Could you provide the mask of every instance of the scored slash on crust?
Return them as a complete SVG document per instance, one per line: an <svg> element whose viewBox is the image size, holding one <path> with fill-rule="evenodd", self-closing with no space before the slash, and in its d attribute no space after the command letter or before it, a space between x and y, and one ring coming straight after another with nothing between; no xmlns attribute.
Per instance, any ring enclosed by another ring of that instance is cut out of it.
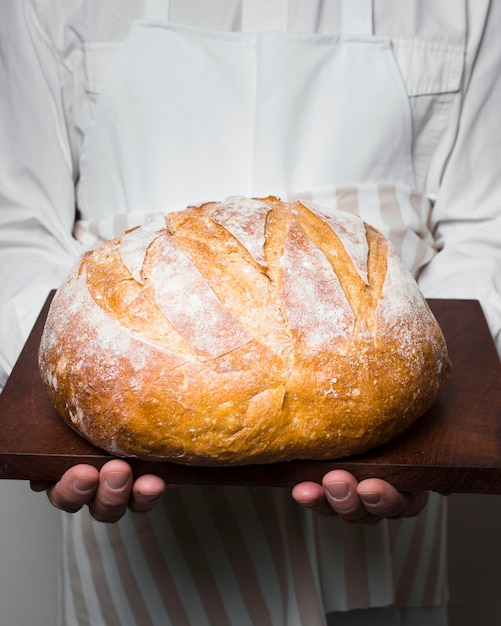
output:
<svg viewBox="0 0 501 626"><path fill-rule="evenodd" d="M193 212L202 211L209 206L208 217L225 231L216 234L222 238L230 234L242 247L242 255L249 254L259 268L246 267L250 275L256 268L262 271L280 288L276 303L284 303L282 313L287 319L287 326L302 334L313 351L344 337L358 320L370 328L384 278L369 277L369 251L377 246L380 239L373 237L370 249L371 233L358 217L334 213L329 216L320 214L311 206L296 201L290 209L277 199L269 198L267 203L254 199L232 197L221 203L213 203L188 210ZM210 359L246 345L252 338L253 327L249 328L240 310L235 317L229 312L227 299L223 292L234 289L234 285L215 280L213 276L204 276L197 264L200 256L186 245L186 238L190 238L188 217L184 222L183 238L169 235L163 217L152 223L130 231L121 238L120 253L122 260L136 281L144 283L144 263L148 253L159 260L151 269L148 279L152 281L155 302L167 319L188 343L199 359ZM266 234L270 212L280 212L283 232L271 245L278 246L278 254L269 254ZM381 272L381 258L375 263ZM217 267L218 260L213 259L213 267ZM343 275L343 282L339 281L338 274Z"/></svg>
<svg viewBox="0 0 501 626"><path fill-rule="evenodd" d="M84 437L115 454L196 464L261 463L300 458L321 459L362 452L399 434L429 407L445 384L449 368L444 339L415 282L390 243L358 217L336 211L324 216L315 206L301 202L287 204L274 197L255 199L232 197L222 203L209 203L160 217L85 255L53 300L40 345L40 372L59 413Z"/></svg>

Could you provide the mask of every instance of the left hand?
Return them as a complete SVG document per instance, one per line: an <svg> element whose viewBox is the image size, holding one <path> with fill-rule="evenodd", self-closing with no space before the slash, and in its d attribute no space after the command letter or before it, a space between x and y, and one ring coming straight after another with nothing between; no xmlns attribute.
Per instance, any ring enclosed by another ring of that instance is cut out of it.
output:
<svg viewBox="0 0 501 626"><path fill-rule="evenodd" d="M337 514L347 521L361 523L376 523L384 519L416 516L423 509L428 499L428 492L400 492L387 482L380 479L372 478L358 482L353 475L344 470L334 470L323 476L322 484L311 482L300 483L293 488L292 495L296 502L320 514L329 515Z"/></svg>

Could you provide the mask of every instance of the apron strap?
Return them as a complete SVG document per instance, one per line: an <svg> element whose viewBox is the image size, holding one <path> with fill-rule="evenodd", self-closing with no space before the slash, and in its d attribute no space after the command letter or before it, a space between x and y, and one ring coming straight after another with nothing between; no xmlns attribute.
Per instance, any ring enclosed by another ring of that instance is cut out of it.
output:
<svg viewBox="0 0 501 626"><path fill-rule="evenodd" d="M342 0L342 11L341 30L342 34L372 35L374 32L373 7L373 0Z"/></svg>
<svg viewBox="0 0 501 626"><path fill-rule="evenodd" d="M242 5L242 32L256 33L266 31L287 31L288 27L288 0L243 0Z"/></svg>
<svg viewBox="0 0 501 626"><path fill-rule="evenodd" d="M242 31L255 33L266 31L288 31L288 0L242 0ZM342 34L355 34L372 35L374 31L373 18L373 0L342 0L342 17L341 30ZM144 17L156 19L169 19L170 7L170 0L145 0Z"/></svg>
<svg viewBox="0 0 501 626"><path fill-rule="evenodd" d="M144 13L144 18L159 19L169 19L170 9L170 0L145 0Z"/></svg>
<svg viewBox="0 0 501 626"><path fill-rule="evenodd" d="M265 31L287 31L288 25L288 0L242 0L242 31L254 33ZM169 19L170 5L170 0L145 0L144 18L156 19Z"/></svg>

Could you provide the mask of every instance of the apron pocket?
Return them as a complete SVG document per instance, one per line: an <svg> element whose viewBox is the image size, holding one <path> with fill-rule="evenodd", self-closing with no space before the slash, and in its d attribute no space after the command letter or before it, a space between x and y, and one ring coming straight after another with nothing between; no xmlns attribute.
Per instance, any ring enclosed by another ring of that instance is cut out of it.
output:
<svg viewBox="0 0 501 626"><path fill-rule="evenodd" d="M391 41L393 50L409 100L413 123L413 160L417 186L422 189L431 157L435 150L449 119L454 101L459 97L464 63L464 46L414 39L396 39Z"/></svg>
<svg viewBox="0 0 501 626"><path fill-rule="evenodd" d="M438 94L458 91L460 86L463 68L464 50L463 46L456 46L429 41L394 39L392 43L395 56L404 80L409 97Z"/></svg>

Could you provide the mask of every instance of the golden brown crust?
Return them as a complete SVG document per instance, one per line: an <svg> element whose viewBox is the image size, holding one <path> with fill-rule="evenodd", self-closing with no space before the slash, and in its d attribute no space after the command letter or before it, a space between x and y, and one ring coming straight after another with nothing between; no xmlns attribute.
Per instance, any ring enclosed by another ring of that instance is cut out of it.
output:
<svg viewBox="0 0 501 626"><path fill-rule="evenodd" d="M416 284L392 246L380 234L357 217L340 212L322 215L316 207L299 202L288 204L271 197L258 201L234 196L220 203L210 203L168 215L156 224L142 226L84 256L54 298L44 330L39 355L41 376L61 416L84 437L113 454L202 465L265 463L303 458L326 459L364 452L397 436L431 406L444 386L450 367L443 336Z"/></svg>

